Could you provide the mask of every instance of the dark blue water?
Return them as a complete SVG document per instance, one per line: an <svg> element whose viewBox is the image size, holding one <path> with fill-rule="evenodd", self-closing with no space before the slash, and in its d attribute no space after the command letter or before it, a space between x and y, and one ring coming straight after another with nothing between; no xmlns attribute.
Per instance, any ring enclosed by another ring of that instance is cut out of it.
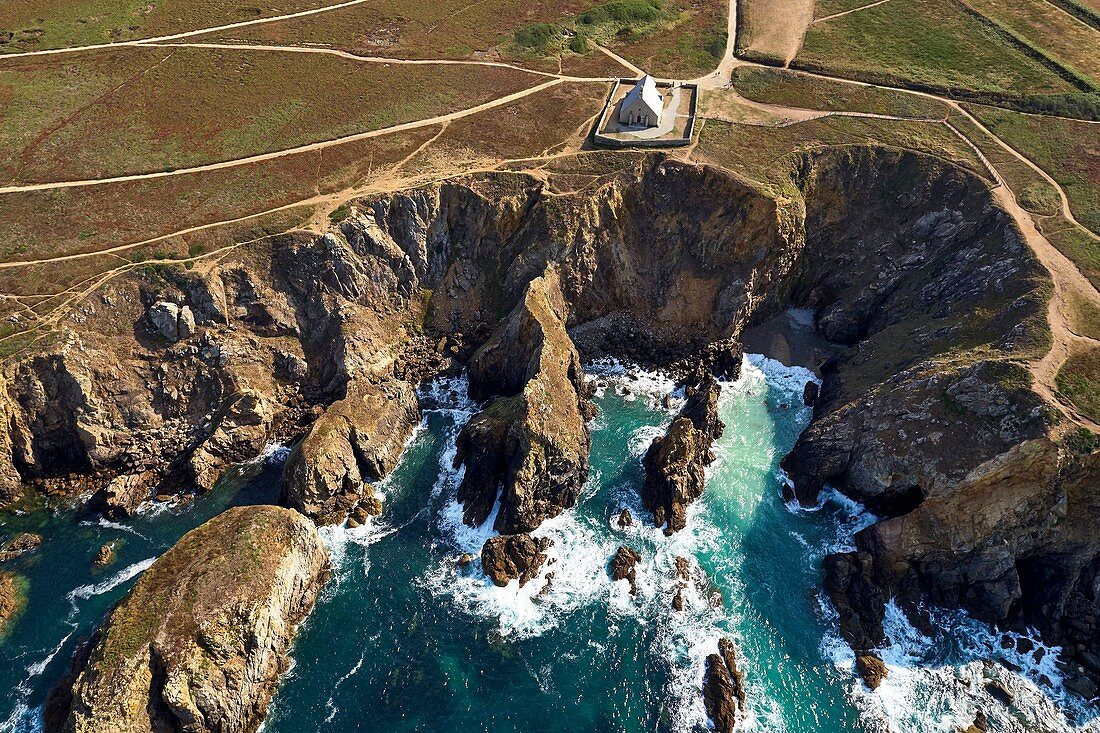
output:
<svg viewBox="0 0 1100 733"><path fill-rule="evenodd" d="M485 579L477 562L461 569L459 555L478 552L487 533L462 526L454 494L460 475L451 467L455 435L473 412L460 382L437 384L426 396L426 418L396 471L381 486L386 512L364 528L323 530L336 570L312 615L298 633L291 671L284 679L264 729L269 733L340 731L690 731L707 729L700 694L703 660L723 635L736 639L749 686L749 729L767 731L952 731L969 723L979 706L1001 730L1073 730L1051 700L1059 698L1053 652L1041 662L1014 657L1024 676L980 660L1002 654L998 634L957 614L937 614L937 622L950 632L926 640L893 609L887 623L895 643L884 652L892 674L874 695L855 681L830 608L818 595L820 558L848 544L853 532L874 519L833 493L814 511L798 511L782 503L779 463L811 416L799 401L808 373L758 358L747 364L742 379L725 387L720 411L727 426L704 496L692 509L687 529L670 538L647 526L638 499L641 455L678 407L660 407L671 382L605 365L597 368L599 416L593 425L592 477L577 508L543 525L537 533L555 542L541 577L522 587L497 588ZM184 509L159 509L119 525L39 512L8 521L9 528L39 531L47 540L23 571L31 582L28 609L0 648L0 684L7 691L0 708L0 731L34 730L45 693L64 669L75 643L128 587L136 573L187 530L234 503L271 501L277 492L278 465L259 462ZM641 552L637 598L607 576L606 564L621 544ZM673 611L675 557L686 557L702 580L686 592L685 611ZM1001 678L1016 694L1019 710L998 707L982 689L985 677ZM90 559L106 540L121 541L117 564L96 575ZM625 506L637 519L624 531L613 521ZM1031 681L1042 673L1055 684L1041 688Z"/></svg>

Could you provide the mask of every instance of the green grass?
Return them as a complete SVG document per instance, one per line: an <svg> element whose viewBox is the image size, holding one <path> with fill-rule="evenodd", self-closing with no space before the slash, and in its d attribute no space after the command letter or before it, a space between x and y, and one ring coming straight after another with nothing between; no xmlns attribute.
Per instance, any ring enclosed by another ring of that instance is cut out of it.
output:
<svg viewBox="0 0 1100 733"><path fill-rule="evenodd" d="M1074 333L1100 340L1100 309L1090 301L1075 292L1070 292L1067 299L1070 309L1070 327Z"/></svg>
<svg viewBox="0 0 1100 733"><path fill-rule="evenodd" d="M1070 94L1080 92L1079 87L1066 80L996 28L976 17L955 0L892 0L884 4L811 26L794 65L890 85L922 88L960 96L987 96L993 98L1023 97L1038 94Z"/></svg>
<svg viewBox="0 0 1100 733"><path fill-rule="evenodd" d="M913 118L945 118L949 110L945 104L921 96L893 90L834 81L787 70L740 67L734 71L734 86L740 94L751 100L778 105L823 110L863 112Z"/></svg>
<svg viewBox="0 0 1100 733"><path fill-rule="evenodd" d="M1093 347L1087 350L1072 354L1063 366L1056 379L1059 392L1073 403L1076 408L1084 415L1095 421L1100 421L1100 347Z"/></svg>
<svg viewBox="0 0 1100 733"><path fill-rule="evenodd" d="M967 109L995 134L1041 167L1063 187L1075 217L1086 227L1095 232L1100 232L1100 126L1089 123L1027 115L1001 109L974 105Z"/></svg>

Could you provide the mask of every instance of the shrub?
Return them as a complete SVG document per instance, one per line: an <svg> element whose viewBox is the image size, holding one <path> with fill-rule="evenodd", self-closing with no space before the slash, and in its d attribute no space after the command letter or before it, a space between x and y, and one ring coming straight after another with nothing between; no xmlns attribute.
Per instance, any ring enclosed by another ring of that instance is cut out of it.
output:
<svg viewBox="0 0 1100 733"><path fill-rule="evenodd" d="M575 53L580 54L587 53L588 49L587 38L583 33L578 32L570 39L569 46L569 50Z"/></svg>
<svg viewBox="0 0 1100 733"><path fill-rule="evenodd" d="M536 23L517 30L514 35L515 45L521 48L536 50L545 49L549 43L559 32L555 25L548 23Z"/></svg>
<svg viewBox="0 0 1100 733"><path fill-rule="evenodd" d="M583 13L578 18L578 22L583 25L646 23L654 22L660 19L662 14L662 7L659 0L613 0Z"/></svg>

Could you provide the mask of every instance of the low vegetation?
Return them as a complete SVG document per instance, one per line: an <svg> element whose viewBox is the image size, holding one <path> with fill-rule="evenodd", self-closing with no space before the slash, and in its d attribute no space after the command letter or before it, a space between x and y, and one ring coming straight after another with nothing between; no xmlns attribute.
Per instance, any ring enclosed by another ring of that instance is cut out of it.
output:
<svg viewBox="0 0 1100 733"><path fill-rule="evenodd" d="M0 18L0 54L115 42L166 35L207 27L257 19L335 4L336 0L285 0L275 5L261 6L212 0L5 0Z"/></svg>
<svg viewBox="0 0 1100 733"><path fill-rule="evenodd" d="M801 45L804 34L814 15L814 0L738 0L736 51L740 57L770 65L783 66L793 57Z"/></svg>
<svg viewBox="0 0 1100 733"><path fill-rule="evenodd" d="M759 102L799 108L859 112L914 118L929 118L940 119L946 117L949 111L947 106L929 98L894 90L836 81L782 69L767 69L746 66L735 69L733 79L736 90L744 97Z"/></svg>
<svg viewBox="0 0 1100 733"><path fill-rule="evenodd" d="M887 3L812 25L793 66L877 83L932 91L960 98L1092 118L1100 114L1100 102L1090 85L1061 69L1010 34L956 0L892 0Z"/></svg>
<svg viewBox="0 0 1100 733"><path fill-rule="evenodd" d="M457 111L533 85L542 79L521 71L489 66L451 66L433 67L363 63L328 55L185 48L131 48L60 57L0 61L0 86L14 90L5 104L0 97L0 178L14 182L59 181L176 169L300 146Z"/></svg>
<svg viewBox="0 0 1100 733"><path fill-rule="evenodd" d="M1006 110L975 105L968 109L995 134L1047 171L1064 189L1075 217L1086 227L1095 232L1100 232L1100 126L1088 123L1020 114Z"/></svg>
<svg viewBox="0 0 1100 733"><path fill-rule="evenodd" d="M1072 402L1077 409L1091 420L1100 421L1100 347L1094 346L1071 354L1063 366L1056 379L1058 389L1063 396Z"/></svg>

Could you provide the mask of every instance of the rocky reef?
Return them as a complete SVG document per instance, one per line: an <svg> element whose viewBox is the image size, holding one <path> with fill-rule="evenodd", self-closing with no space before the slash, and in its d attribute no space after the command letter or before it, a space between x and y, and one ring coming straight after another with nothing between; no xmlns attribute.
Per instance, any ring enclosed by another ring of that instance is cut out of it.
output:
<svg viewBox="0 0 1100 733"><path fill-rule="evenodd" d="M46 731L133 733L185 730L197 733L250 733L261 723L279 675L287 667L287 653L296 628L312 607L328 574L328 558L314 525L298 513L286 509L256 506L232 508L186 535L147 570L126 597L109 614L98 631L73 662L73 672L53 692L46 711Z"/></svg>
<svg viewBox="0 0 1100 733"><path fill-rule="evenodd" d="M732 733L736 728L742 716L745 705L745 693L743 677L737 664L735 646L729 638L721 638L718 643L719 652L708 655L705 664L703 691L704 706L708 716L719 733Z"/></svg>
<svg viewBox="0 0 1100 733"><path fill-rule="evenodd" d="M739 361L737 337L790 305L812 312L815 333L835 345L813 402L814 419L784 463L797 499L812 505L827 484L866 504L884 520L859 534L856 552L827 559L824 579L848 640L863 653L882 645L883 598L894 597L910 608L921 598L1007 625L1032 625L1068 651L1078 681L1100 672L1095 608L1100 545L1089 529L1097 516L1097 457L1073 455L1058 443L1058 427L1020 364L1046 349L1047 276L983 181L942 161L903 152L854 147L808 152L779 199L718 169L650 157L578 194L550 195L542 181L516 173L482 175L353 202L348 219L322 236L296 232L245 245L196 270L159 267L128 275L88 298L60 323L56 337L4 362L0 423L0 497L9 502L31 487L48 492L92 491L94 507L125 514L152 495L209 488L229 463L253 456L271 441L298 442L287 464L283 502L324 523L380 510L370 486L389 472L420 418L414 388L427 376L467 366L471 395L482 404L458 439L465 521L483 525L497 508L494 528L508 536L528 532L575 503L588 473L588 400L581 359L610 355L701 377L729 375ZM647 461L647 507L672 530L697 492L716 428L708 396L678 418Z"/></svg>
<svg viewBox="0 0 1100 733"><path fill-rule="evenodd" d="M487 540L482 549L482 566L485 573L496 586L503 587L513 580L518 580L521 587L534 578L547 560L545 552L550 546L550 540L544 538L536 539L525 533L510 535L498 535Z"/></svg>

